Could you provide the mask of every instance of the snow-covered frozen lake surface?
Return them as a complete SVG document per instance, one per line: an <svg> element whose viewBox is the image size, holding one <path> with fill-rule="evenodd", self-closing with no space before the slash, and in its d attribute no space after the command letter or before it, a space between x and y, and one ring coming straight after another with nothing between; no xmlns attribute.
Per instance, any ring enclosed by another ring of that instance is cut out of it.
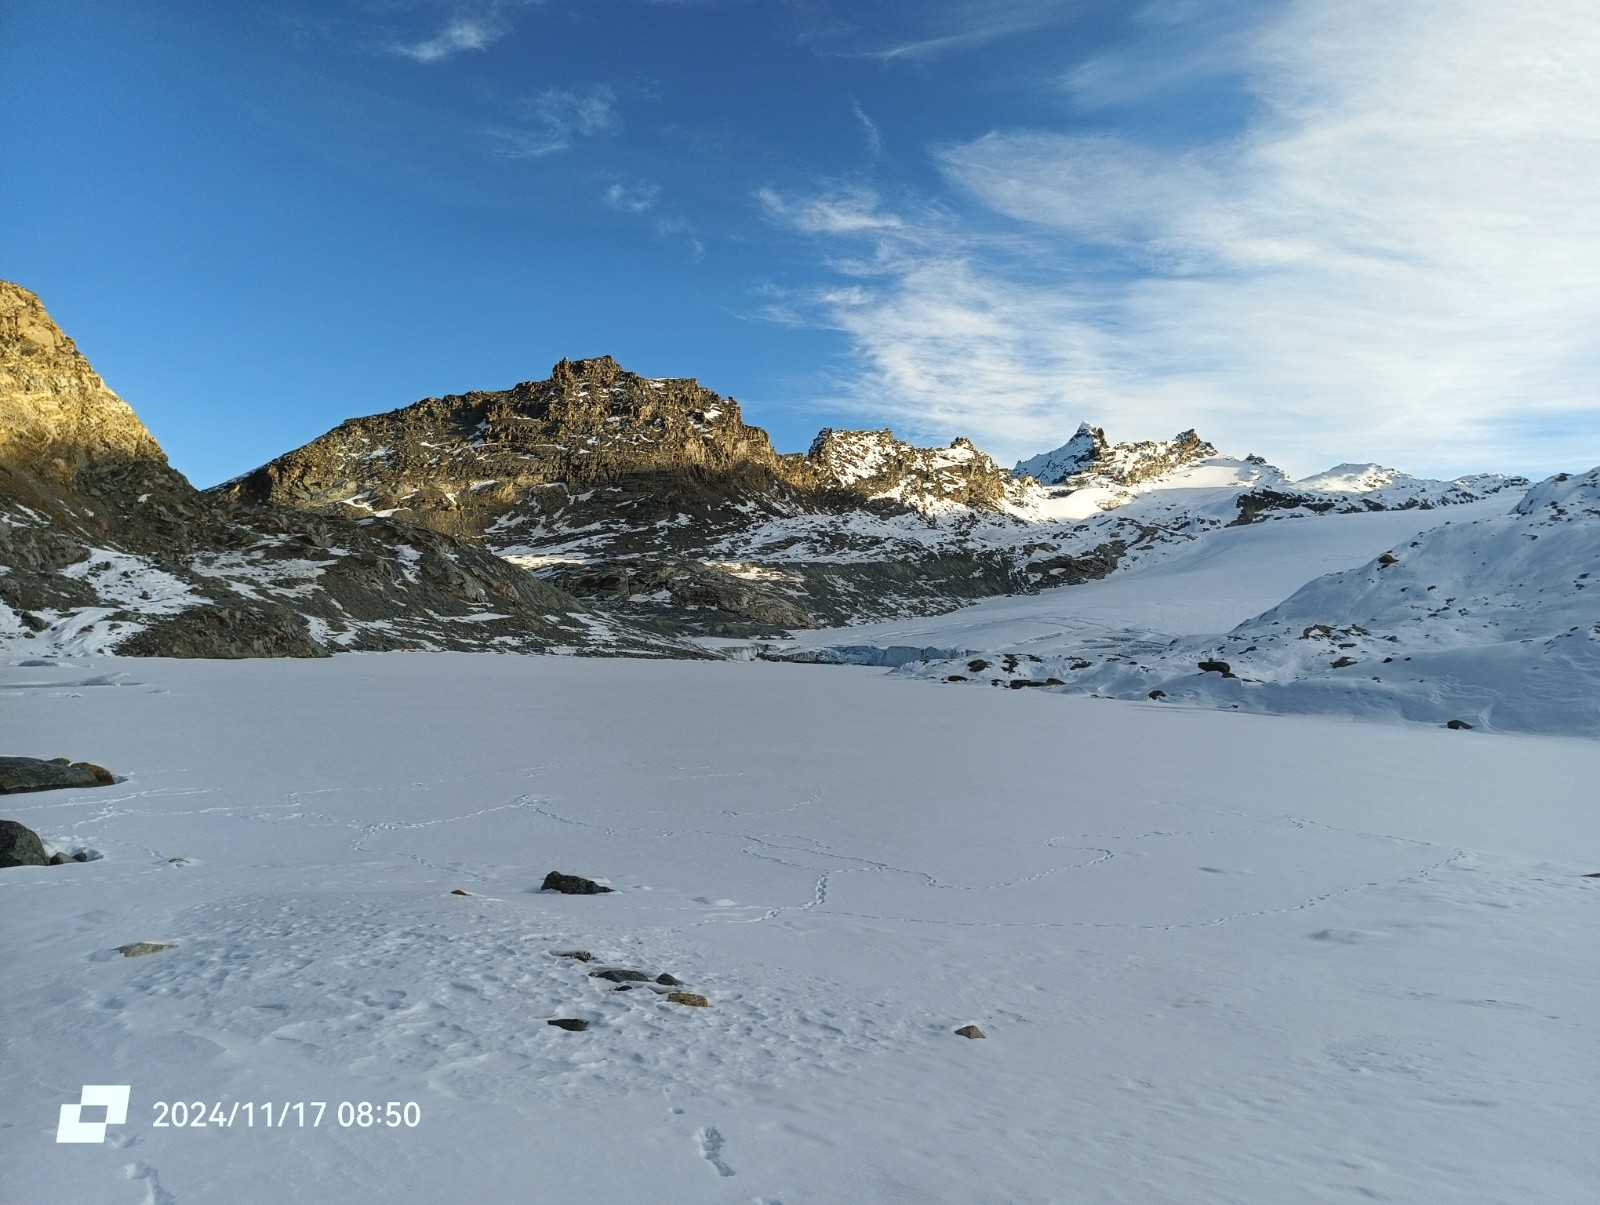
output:
<svg viewBox="0 0 1600 1205"><path fill-rule="evenodd" d="M0 1196L10 1205L626 1200L715 1205L883 1202L1592 1202L1597 1184L1594 914L1600 871L1600 743L1303 717L1275 718L1027 692L957 690L864 668L385 653L313 662L89 661L2 671L7 745L101 762L127 777L119 786L7 798L3 812L98 861L0 873L5 922ZM331 1102L319 1128L155 1128L156 1102ZM56 1145L57 1112L87 1084L131 1084L131 1113L103 1144ZM705 1010L587 976L603 964L670 973L712 1001ZM340 1127L341 1101L417 1102L416 1127ZM605 879L615 894L571 897L537 891L549 869ZM176 944L144 958L110 953L139 940ZM556 1016L589 1020L581 1034L545 1025ZM588 965L551 952L592 950Z"/></svg>

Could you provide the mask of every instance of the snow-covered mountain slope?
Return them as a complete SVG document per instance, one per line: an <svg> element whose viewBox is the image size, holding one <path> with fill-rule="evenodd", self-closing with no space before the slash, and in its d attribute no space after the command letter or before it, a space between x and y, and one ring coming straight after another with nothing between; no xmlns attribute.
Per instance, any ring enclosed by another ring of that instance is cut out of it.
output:
<svg viewBox="0 0 1600 1205"><path fill-rule="evenodd" d="M1533 487L1511 512L1466 520L1476 510L1495 507L1494 500L1452 511L1453 519L1401 541L1357 567L1315 578L1275 606L1216 637L1168 622L1089 641L1080 630L1062 630L1032 644L1002 638L1018 633L999 629L993 642L965 641L965 647L1012 655L1010 666L969 671L957 660L908 667L904 672L959 681L1050 683L1053 689L1272 712L1327 711L1517 731L1600 736L1600 610L1594 584L1600 574L1600 473L1599 469L1580 475L1560 475ZM1133 591L1140 583L1131 576L1122 585ZM827 633L809 637L825 645ZM1160 635L1180 636L1160 645Z"/></svg>
<svg viewBox="0 0 1600 1205"><path fill-rule="evenodd" d="M1592 1022L1599 982L1590 949L1600 872L1600 743L1186 711L1149 704L925 687L868 671L604 659L397 653L309 662L95 661L0 671L12 749L92 758L126 777L116 786L5 797L6 810L59 847L101 854L83 865L0 869L4 1082L0 1198L10 1205L647 1201L668 1205L975 1203L1578 1205L1594 1192ZM104 1144L56 1145L58 1114L87 1084L130 1084L131 1111ZM586 972L609 965L675 975L710 1006L684 1008L641 983L624 993ZM362 1126L340 1102L414 1102L416 1124ZM261 1102L327 1101L320 1125L265 1127ZM574 898L536 890L552 868L607 880L614 893ZM198 1102L208 1128L157 1127L156 1102ZM131 960L112 951L143 940L174 948ZM255 1101L254 1125L209 1123ZM588 1021L580 1034L544 1024L550 1017Z"/></svg>

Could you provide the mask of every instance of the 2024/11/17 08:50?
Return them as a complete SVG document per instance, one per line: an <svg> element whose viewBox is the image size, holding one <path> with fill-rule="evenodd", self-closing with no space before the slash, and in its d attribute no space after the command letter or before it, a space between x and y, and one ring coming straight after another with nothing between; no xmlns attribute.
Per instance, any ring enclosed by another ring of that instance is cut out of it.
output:
<svg viewBox="0 0 1600 1205"><path fill-rule="evenodd" d="M318 1128L329 1108L327 1101L210 1103L203 1101L158 1101L153 1104L155 1128L229 1128L235 1126L246 1128ZM421 1106L415 1101L399 1102L343 1101L334 1106L331 1120L343 1128L415 1128L421 1121Z"/></svg>

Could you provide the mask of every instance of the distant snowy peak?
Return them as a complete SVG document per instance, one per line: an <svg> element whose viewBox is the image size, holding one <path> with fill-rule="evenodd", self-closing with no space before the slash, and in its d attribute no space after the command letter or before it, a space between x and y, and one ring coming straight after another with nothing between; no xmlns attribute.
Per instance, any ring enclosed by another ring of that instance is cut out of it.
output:
<svg viewBox="0 0 1600 1205"><path fill-rule="evenodd" d="M1380 500L1404 503L1408 499L1438 505L1474 501L1509 488L1525 488L1530 484L1526 478L1489 473L1465 476L1447 481L1418 478L1395 469L1372 463L1344 464L1294 482L1294 487L1299 490L1325 494L1362 494Z"/></svg>
<svg viewBox="0 0 1600 1205"><path fill-rule="evenodd" d="M1088 469L1107 452L1109 447L1103 429L1094 427L1085 422L1068 442L1060 447L1017 463L1012 472L1015 477L1032 477L1041 484L1056 485Z"/></svg>
<svg viewBox="0 0 1600 1205"><path fill-rule="evenodd" d="M976 448L969 439L957 438L947 447L921 448L897 439L890 430L851 431L823 429L812 443L806 458L821 488L854 492L871 500L890 501L932 514L961 506L993 510L1012 495L1019 495L1019 485L989 456Z"/></svg>
<svg viewBox="0 0 1600 1205"><path fill-rule="evenodd" d="M1041 484L1077 488L1097 485L1133 487L1218 454L1217 448L1200 439L1194 429L1181 432L1171 440L1143 441L1110 445L1103 430L1083 423L1072 439L1058 449L1021 462L1013 470L1013 476L1031 476Z"/></svg>

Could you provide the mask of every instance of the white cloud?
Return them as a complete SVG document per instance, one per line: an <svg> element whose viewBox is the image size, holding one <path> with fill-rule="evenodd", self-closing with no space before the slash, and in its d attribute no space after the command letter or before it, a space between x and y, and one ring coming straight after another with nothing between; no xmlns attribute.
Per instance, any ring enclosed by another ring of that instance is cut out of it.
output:
<svg viewBox="0 0 1600 1205"><path fill-rule="evenodd" d="M849 334L864 369L853 390L858 404L939 435L963 430L1007 453L1033 451L1064 438L1082 417L1104 422L1117 435L1149 437L1198 423L1207 437L1309 471L1334 460L1380 458L1425 471L1508 465L1581 467L1600 457L1600 204L1600 27L1587 0L1508 6L1498 0L1345 0L1336 6L1307 0L1277 8L1269 24L1188 55L1187 62L1223 59L1252 89L1259 110L1240 136L1182 151L1117 137L1003 131L938 153L946 178L981 207L965 226L896 217L868 195L762 199L770 215L812 235L872 240L873 254L839 263L854 293L817 301L828 320ZM1136 68L1100 59L1094 76L1127 91Z"/></svg>
<svg viewBox="0 0 1600 1205"><path fill-rule="evenodd" d="M433 37L411 44L398 44L390 47L395 53L422 63L432 63L464 51L483 50L506 33L506 27L493 17L479 18L460 16L451 20Z"/></svg>
<svg viewBox="0 0 1600 1205"><path fill-rule="evenodd" d="M624 213L639 214L648 211L656 205L660 192L660 186L651 184L612 182L601 195L601 201L607 207Z"/></svg>
<svg viewBox="0 0 1600 1205"><path fill-rule="evenodd" d="M490 130L500 154L510 158L535 158L569 149L577 139L614 133L619 126L613 90L604 84L584 89L548 89L521 102L517 109L519 125Z"/></svg>
<svg viewBox="0 0 1600 1205"><path fill-rule="evenodd" d="M768 216L791 226L803 233L817 235L853 235L899 231L906 225L905 220L897 214L883 212L876 194L867 189L851 188L800 200L788 198L769 187L757 191L757 199Z"/></svg>

